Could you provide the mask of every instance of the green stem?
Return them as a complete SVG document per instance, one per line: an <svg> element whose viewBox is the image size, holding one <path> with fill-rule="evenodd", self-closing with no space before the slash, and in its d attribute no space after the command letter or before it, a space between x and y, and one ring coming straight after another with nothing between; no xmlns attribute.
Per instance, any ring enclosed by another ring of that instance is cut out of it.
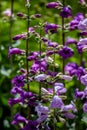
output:
<svg viewBox="0 0 87 130"><path fill-rule="evenodd" d="M64 47L65 43L65 39L64 26L64 18L62 16L62 44ZM62 69L63 67L62 71L64 75L64 69L65 63L65 59L63 57L63 66ZM64 2L64 1L63 0L63 2Z"/></svg>
<svg viewBox="0 0 87 130"><path fill-rule="evenodd" d="M10 28L9 32L10 38L9 46L11 47L12 45L12 32L13 20L13 12L14 0L11 0L11 10L10 23Z"/></svg>
<svg viewBox="0 0 87 130"><path fill-rule="evenodd" d="M40 30L40 40L39 45L40 57L40 75L41 73L41 55L42 51L41 42L41 28ZM39 86L39 100L41 100L41 86L42 86L40 81Z"/></svg>
<svg viewBox="0 0 87 130"><path fill-rule="evenodd" d="M53 126L54 130L56 130L56 122L55 124L56 116L56 110L54 108L54 114L53 112L54 116L53 123L54 121ZM55 49L52 51L54 51L53 56L54 63L53 66L53 72L55 72ZM55 95L55 90L53 86L53 95ZM54 79L54 76L53 77Z"/></svg>
<svg viewBox="0 0 87 130"><path fill-rule="evenodd" d="M30 10L28 6L27 8L27 16L28 14L27 19L28 17L27 26L27 33L26 46L26 64L27 74L26 79L27 77L27 83L28 93L30 91L29 82L28 81L29 69L29 63L27 59L28 55L29 43L29 27L30 23L29 18L29 14Z"/></svg>
<svg viewBox="0 0 87 130"><path fill-rule="evenodd" d="M13 21L13 10L14 4L14 0L11 0L11 12L10 21L9 34L9 47L12 47L12 33ZM12 56L10 59L10 64L12 68L13 63Z"/></svg>
<svg viewBox="0 0 87 130"><path fill-rule="evenodd" d="M65 20L63 16L62 19L62 45L65 46L65 31L64 33L65 29L64 26ZM65 65L65 59L63 58L62 67L62 71L64 75L65 73L64 69ZM64 9L65 4L65 0L62 0L63 7ZM64 129L64 130L68 129L66 128L66 124L65 123L63 127ZM63 81L64 85L65 85L64 79Z"/></svg>
<svg viewBox="0 0 87 130"><path fill-rule="evenodd" d="M29 80L28 82L29 70L29 61L27 59L28 55L29 51L28 53L29 47L29 33L30 19L30 8L31 7L27 6L27 32L26 45L26 64L27 74L26 75L27 85L28 93L30 91ZM30 110L31 110L29 106L28 108L28 119L30 119Z"/></svg>

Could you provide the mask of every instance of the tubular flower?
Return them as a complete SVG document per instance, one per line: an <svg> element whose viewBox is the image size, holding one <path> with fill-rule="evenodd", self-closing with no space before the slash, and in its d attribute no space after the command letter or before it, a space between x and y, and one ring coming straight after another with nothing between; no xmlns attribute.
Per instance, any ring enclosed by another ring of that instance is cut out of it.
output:
<svg viewBox="0 0 87 130"><path fill-rule="evenodd" d="M86 3L85 0L79 0L79 3L83 5L87 4Z"/></svg>
<svg viewBox="0 0 87 130"><path fill-rule="evenodd" d="M36 105L35 111L37 112L39 118L37 119L38 123L40 123L47 119L49 111L49 108L41 105L40 103L37 107Z"/></svg>
<svg viewBox="0 0 87 130"><path fill-rule="evenodd" d="M60 17L61 15L63 18L67 18L72 16L71 9L71 8L65 6L60 13Z"/></svg>
<svg viewBox="0 0 87 130"><path fill-rule="evenodd" d="M55 95L52 100L51 104L51 108L61 108L65 105L64 104L61 98Z"/></svg>
<svg viewBox="0 0 87 130"><path fill-rule="evenodd" d="M75 75L77 71L78 67L78 65L76 63L72 62L71 62L67 64L64 69L66 73L70 75L71 76Z"/></svg>
<svg viewBox="0 0 87 130"><path fill-rule="evenodd" d="M51 33L56 33L58 28L59 28L59 25L57 25L53 23L49 24L50 23L46 23L45 27L45 31L47 34L50 30Z"/></svg>
<svg viewBox="0 0 87 130"><path fill-rule="evenodd" d="M8 102L9 105L12 106L21 102L22 102L21 98L13 98L15 99L11 98L10 98Z"/></svg>
<svg viewBox="0 0 87 130"><path fill-rule="evenodd" d="M83 91L79 91L78 87L75 91L75 97L76 99L79 98L83 99L85 96L85 92Z"/></svg>
<svg viewBox="0 0 87 130"><path fill-rule="evenodd" d="M82 78L79 79L81 79L81 83L86 86L87 86L87 74L84 75L80 77Z"/></svg>
<svg viewBox="0 0 87 130"><path fill-rule="evenodd" d="M58 54L62 57L66 59L72 57L74 53L72 49L66 46L63 47L63 48L58 51Z"/></svg>
<svg viewBox="0 0 87 130"><path fill-rule="evenodd" d="M12 122L13 125L16 125L20 123L26 123L27 121L24 117L19 114L21 113L17 113L14 117L14 120Z"/></svg>
<svg viewBox="0 0 87 130"><path fill-rule="evenodd" d="M86 31L87 29L87 18L85 19L84 20L79 22L78 27L79 30Z"/></svg>
<svg viewBox="0 0 87 130"><path fill-rule="evenodd" d="M30 70L31 73L38 73L36 72L40 71L44 72L46 70L47 64L45 60L45 59L40 60L42 61L39 60L35 61L32 66Z"/></svg>
<svg viewBox="0 0 87 130"><path fill-rule="evenodd" d="M77 40L73 38L67 37L66 41L66 45L71 44L77 44Z"/></svg>
<svg viewBox="0 0 87 130"><path fill-rule="evenodd" d="M13 40L15 40L15 41L20 39L24 37L24 34L19 34L15 36L14 35Z"/></svg>
<svg viewBox="0 0 87 130"><path fill-rule="evenodd" d="M47 4L46 7L49 8L54 8L58 7L59 4L56 2L51 2Z"/></svg>
<svg viewBox="0 0 87 130"><path fill-rule="evenodd" d="M11 55L16 55L14 54L20 55L24 53L24 50L22 50L18 48L9 48L8 56L10 59Z"/></svg>
<svg viewBox="0 0 87 130"><path fill-rule="evenodd" d="M38 130L37 125L38 127L38 122L36 120L32 121L30 119L23 129L20 130Z"/></svg>
<svg viewBox="0 0 87 130"><path fill-rule="evenodd" d="M15 76L12 80L12 84L16 87L23 87L24 85L24 78L26 78L22 75L18 76L19 75Z"/></svg>
<svg viewBox="0 0 87 130"><path fill-rule="evenodd" d="M28 61L36 60L36 58L41 54L38 52L30 52L30 54L27 58Z"/></svg>
<svg viewBox="0 0 87 130"><path fill-rule="evenodd" d="M86 114L87 112L87 102L86 103L85 102L83 106L83 110Z"/></svg>
<svg viewBox="0 0 87 130"><path fill-rule="evenodd" d="M77 13L73 20L70 22L70 30L78 29L78 26L79 22L83 20L84 19L84 15L83 14L79 12L80 13Z"/></svg>
<svg viewBox="0 0 87 130"><path fill-rule="evenodd" d="M56 83L54 84L55 92L59 95L66 93L66 87L65 89L63 83Z"/></svg>
<svg viewBox="0 0 87 130"><path fill-rule="evenodd" d="M87 38L84 38L80 39L80 40L77 44L77 48L79 53L81 54L86 48L87 50Z"/></svg>
<svg viewBox="0 0 87 130"><path fill-rule="evenodd" d="M7 9L2 13L6 16L9 17L11 16L11 11L8 7L8 9Z"/></svg>

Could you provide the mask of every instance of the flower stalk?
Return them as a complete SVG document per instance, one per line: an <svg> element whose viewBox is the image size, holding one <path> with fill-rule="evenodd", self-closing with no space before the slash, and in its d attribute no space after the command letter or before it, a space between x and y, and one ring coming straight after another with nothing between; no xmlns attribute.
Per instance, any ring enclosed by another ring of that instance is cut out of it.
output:
<svg viewBox="0 0 87 130"><path fill-rule="evenodd" d="M13 22L13 12L14 4L14 0L11 0L11 10L10 21L9 34L9 47L12 47L12 34ZM12 58L11 56L10 63L11 67L13 63Z"/></svg>
<svg viewBox="0 0 87 130"><path fill-rule="evenodd" d="M30 91L30 87L28 79L29 73L29 61L27 59L29 51L29 33L30 19L30 6L28 6L29 4L30 3L26 4L27 6L26 5L27 9L27 32L26 45L26 68L27 72L26 76L27 84L27 89L29 93ZM31 112L29 105L28 107L28 119L30 119L30 110Z"/></svg>
<svg viewBox="0 0 87 130"><path fill-rule="evenodd" d="M30 7L27 6L27 32L26 45L26 64L27 74L26 79L27 77L27 88L29 93L30 90L28 78L29 72L29 63L27 59L28 55L29 51L28 53L29 47L29 32L30 20L30 16L29 18L30 12Z"/></svg>
<svg viewBox="0 0 87 130"><path fill-rule="evenodd" d="M41 33L42 29L41 31L42 27L41 26L40 31L40 40L39 45L40 57L40 75L41 73L41 55L42 51L41 40ZM41 100L41 81L39 84L39 100Z"/></svg>
<svg viewBox="0 0 87 130"><path fill-rule="evenodd" d="M10 29L9 31L10 39L9 45L11 48L12 44L12 32L13 20L13 10L14 4L14 0L11 0L11 9L10 22Z"/></svg>
<svg viewBox="0 0 87 130"><path fill-rule="evenodd" d="M64 17L62 17L62 44L64 47L65 43L65 38L64 25ZM64 71L65 61L63 57L63 65L62 70L64 75ZM63 0L62 5L63 3L63 9L65 4L64 2L66 1Z"/></svg>

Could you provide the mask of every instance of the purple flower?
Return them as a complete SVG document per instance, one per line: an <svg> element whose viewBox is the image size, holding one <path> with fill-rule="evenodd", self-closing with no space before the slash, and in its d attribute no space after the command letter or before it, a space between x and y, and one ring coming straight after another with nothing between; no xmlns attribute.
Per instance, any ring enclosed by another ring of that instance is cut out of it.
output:
<svg viewBox="0 0 87 130"><path fill-rule="evenodd" d="M41 93L44 95L51 95L53 94L49 92L49 91L42 87L41 89Z"/></svg>
<svg viewBox="0 0 87 130"><path fill-rule="evenodd" d="M82 75L83 76L86 72L84 68L82 67L78 67L77 72L76 70L75 76L77 76L77 79L80 80L82 79L80 79Z"/></svg>
<svg viewBox="0 0 87 130"><path fill-rule="evenodd" d="M15 36L14 35L13 40L18 40L24 37L24 34L19 34Z"/></svg>
<svg viewBox="0 0 87 130"><path fill-rule="evenodd" d="M39 60L35 61L32 66L30 70L30 72L35 74L36 73L40 71L43 72L46 70L47 64L45 59L40 60L42 61Z"/></svg>
<svg viewBox="0 0 87 130"><path fill-rule="evenodd" d="M70 111L70 110L74 112L76 111L75 105L72 103L68 105L64 105L61 109L63 111Z"/></svg>
<svg viewBox="0 0 87 130"><path fill-rule="evenodd" d="M86 114L87 112L87 102L86 103L85 102L83 106L83 110Z"/></svg>
<svg viewBox="0 0 87 130"><path fill-rule="evenodd" d="M65 6L60 13L60 16L64 17L62 18L67 18L72 16L71 9L72 8L68 7Z"/></svg>
<svg viewBox="0 0 87 130"><path fill-rule="evenodd" d="M19 114L21 113L17 113L14 117L14 120L12 122L13 125L16 125L20 123L26 123L27 121L24 117Z"/></svg>
<svg viewBox="0 0 87 130"><path fill-rule="evenodd" d="M87 31L84 31L80 32L80 35L83 36L87 36Z"/></svg>
<svg viewBox="0 0 87 130"><path fill-rule="evenodd" d="M63 47L63 48L58 51L58 54L64 58L65 59L72 57L74 53L72 49L66 46Z"/></svg>
<svg viewBox="0 0 87 130"><path fill-rule="evenodd" d="M10 98L8 102L9 105L12 106L21 102L22 101L21 98L13 98L15 99Z"/></svg>
<svg viewBox="0 0 87 130"><path fill-rule="evenodd" d="M47 75L45 74L41 74L36 76L35 77L34 79L39 82L46 80Z"/></svg>
<svg viewBox="0 0 87 130"><path fill-rule="evenodd" d="M79 0L79 3L83 5L87 4L86 3L85 0Z"/></svg>
<svg viewBox="0 0 87 130"><path fill-rule="evenodd" d="M87 27L87 18L85 19L84 20L79 22L78 27L79 30L86 31Z"/></svg>
<svg viewBox="0 0 87 130"><path fill-rule="evenodd" d="M29 27L28 31L30 32L28 33L35 33L35 31L33 27Z"/></svg>
<svg viewBox="0 0 87 130"><path fill-rule="evenodd" d="M62 79L69 81L71 81L73 77L72 77L68 75L61 75L63 74L59 75L59 78Z"/></svg>
<svg viewBox="0 0 87 130"><path fill-rule="evenodd" d="M65 68L65 72L71 76L75 75L75 77L76 75L79 81L80 79L80 77L86 73L85 69L83 67L79 67L76 63L71 63L73 62L69 63L65 66L64 70Z"/></svg>
<svg viewBox="0 0 87 130"><path fill-rule="evenodd" d="M40 104L37 106L36 106L35 110L38 114L38 116L45 115L47 115L49 112L49 108L45 106L43 106Z"/></svg>
<svg viewBox="0 0 87 130"><path fill-rule="evenodd" d="M67 37L66 41L66 45L71 44L77 44L77 40L73 38Z"/></svg>
<svg viewBox="0 0 87 130"><path fill-rule="evenodd" d="M27 99L35 97L35 94L31 93L33 92L28 92L24 91L21 96L22 97L23 97L24 99L29 98Z"/></svg>
<svg viewBox="0 0 87 130"><path fill-rule="evenodd" d="M54 72L50 70L48 70L48 75L53 77L57 75L58 73L59 72ZM48 58L48 60L49 60L49 59ZM51 61L51 63L52 63L52 62Z"/></svg>
<svg viewBox="0 0 87 130"><path fill-rule="evenodd" d="M79 91L79 89L76 89L75 91L75 95L76 99L79 98L83 99L85 96L85 95L84 91Z"/></svg>
<svg viewBox="0 0 87 130"><path fill-rule="evenodd" d="M40 104L37 106L36 106L35 110L37 113L39 117L39 118L36 120L40 123L47 119L49 111L49 108L45 106L43 106Z"/></svg>
<svg viewBox="0 0 87 130"><path fill-rule="evenodd" d="M53 53L58 53L56 51L52 50L47 50L46 55L49 56L55 54Z"/></svg>
<svg viewBox="0 0 87 130"><path fill-rule="evenodd" d="M59 28L59 25L57 25L53 23L49 24L50 23L46 23L45 28L45 32L48 33L49 33L49 31L52 33L56 33L58 28Z"/></svg>
<svg viewBox="0 0 87 130"><path fill-rule="evenodd" d="M36 99L37 101L37 99L36 95L31 92L28 92L24 91L21 95L22 103L27 103L29 107L30 106L36 106L37 104Z"/></svg>
<svg viewBox="0 0 87 130"><path fill-rule="evenodd" d="M78 21L75 19L74 19L70 22L70 26L69 24L70 28L68 29L73 30L74 30L78 28L79 21Z"/></svg>
<svg viewBox="0 0 87 130"><path fill-rule="evenodd" d="M81 54L85 47L86 49L87 47L87 38L84 38L80 39L80 40L77 45L78 52Z"/></svg>
<svg viewBox="0 0 87 130"><path fill-rule="evenodd" d="M28 105L30 106L34 106L34 108L37 104L37 100L36 96L31 96L33 97L29 98Z"/></svg>
<svg viewBox="0 0 87 130"><path fill-rule="evenodd" d="M22 75L18 76L19 75L15 76L12 80L12 84L16 87L23 87L24 85L24 78L26 78Z"/></svg>
<svg viewBox="0 0 87 130"><path fill-rule="evenodd" d="M76 72L78 68L78 65L76 64L77 63L71 62L67 64L64 69L66 73L70 75L71 76L75 75Z"/></svg>
<svg viewBox="0 0 87 130"><path fill-rule="evenodd" d="M87 85L84 90L84 93L86 97L87 95Z"/></svg>
<svg viewBox="0 0 87 130"><path fill-rule="evenodd" d="M87 86L87 74L86 74L82 76L81 77L80 79L82 84L86 86Z"/></svg>
<svg viewBox="0 0 87 130"><path fill-rule="evenodd" d="M66 117L66 118L73 119L75 118L75 115L73 113L67 112L62 115Z"/></svg>
<svg viewBox="0 0 87 130"><path fill-rule="evenodd" d="M66 93L66 87L65 89L63 83L56 83L54 84L55 92L59 95L65 93Z"/></svg>
<svg viewBox="0 0 87 130"><path fill-rule="evenodd" d="M30 52L30 54L27 58L28 61L36 60L36 58L41 54L38 52Z"/></svg>
<svg viewBox="0 0 87 130"><path fill-rule="evenodd" d="M85 18L84 17L83 13L79 13L81 12L77 13L75 17L73 18L76 20L80 22L81 21Z"/></svg>
<svg viewBox="0 0 87 130"><path fill-rule="evenodd" d="M20 93L18 94L23 94L24 92L21 88L17 87L13 87L11 90L11 94L15 94Z"/></svg>
<svg viewBox="0 0 87 130"><path fill-rule="evenodd" d="M43 115L40 116L37 120L38 123L41 123L46 120L48 116L43 114Z"/></svg>
<svg viewBox="0 0 87 130"><path fill-rule="evenodd" d="M53 47L54 47L54 48L58 46L58 44L59 43L55 42L48 41L48 46Z"/></svg>
<svg viewBox="0 0 87 130"><path fill-rule="evenodd" d="M54 8L58 7L59 4L56 2L51 2L47 4L46 7L49 8Z"/></svg>
<svg viewBox="0 0 87 130"><path fill-rule="evenodd" d="M83 20L84 18L83 14L79 12L80 13L77 13L73 20L70 22L70 30L73 30L78 28L78 26L79 22Z"/></svg>
<svg viewBox="0 0 87 130"><path fill-rule="evenodd" d="M40 18L41 16L41 14L35 14L35 18Z"/></svg>
<svg viewBox="0 0 87 130"><path fill-rule="evenodd" d="M21 12L18 12L17 15L18 17L22 18L26 15Z"/></svg>
<svg viewBox="0 0 87 130"><path fill-rule="evenodd" d="M24 53L24 51L18 48L9 48L8 56L10 59L11 55L17 54L20 55Z"/></svg>
<svg viewBox="0 0 87 130"><path fill-rule="evenodd" d="M51 103L51 108L61 108L65 105L64 104L61 98L57 96L54 96Z"/></svg>
<svg viewBox="0 0 87 130"><path fill-rule="evenodd" d="M29 120L28 122L23 129L20 130L38 130L37 125L38 127L38 122L36 120L34 121Z"/></svg>
<svg viewBox="0 0 87 130"><path fill-rule="evenodd" d="M11 9L7 8L9 9L6 9L3 13L4 15L10 17L11 15Z"/></svg>

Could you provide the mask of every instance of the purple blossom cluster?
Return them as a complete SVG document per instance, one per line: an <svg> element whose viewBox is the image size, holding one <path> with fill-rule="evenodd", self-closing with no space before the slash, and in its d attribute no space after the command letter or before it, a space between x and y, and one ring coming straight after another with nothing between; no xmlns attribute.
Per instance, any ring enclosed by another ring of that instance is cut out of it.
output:
<svg viewBox="0 0 87 130"><path fill-rule="evenodd" d="M10 59L13 54L23 58L27 62L23 64L24 69L20 67L19 72L12 80L12 86L11 93L14 97L9 99L8 104L11 106L20 105L18 106L28 110L27 117L20 114L18 111L13 118L12 124L20 126L20 130L56 130L59 128L58 123L62 123L63 129L66 126L68 130L69 120L73 120L76 128L77 118L79 119L79 112L80 111L87 114L87 71L85 67L85 63L83 63L83 53L85 53L87 49L87 20L84 15L80 12L73 17L72 11L70 7L59 1L56 2L49 2L46 6L47 9L51 9L55 8L59 12L59 16L62 20L62 25L58 24L45 22L44 24L41 23L32 27L28 24L27 32L25 33L19 34L13 37L13 40L25 40L26 44L26 50L22 50L18 48L9 48L8 56ZM39 49L38 51L33 51L29 52L28 43L31 36L35 37L36 42L38 43ZM66 31L74 31L79 30L80 37L78 39L68 36L66 39L65 35ZM71 83L75 80L73 87L73 95L71 91L70 100L68 95L69 89L67 86L68 83L73 84ZM62 37L62 41L55 41L50 37L57 34L57 37L59 32ZM72 60L75 55L75 49L77 52L79 58L80 56L80 64ZM33 81L37 88L37 83L39 92L33 92L31 89L31 85ZM27 15L31 23L33 18L40 18L41 16L40 14L36 14L32 16ZM81 5L85 4L85 0L78 0ZM27 3L27 8L30 9L30 1L26 1ZM78 105L78 101L80 101L82 105L79 109ZM43 29L43 35L37 31L38 28L41 32ZM17 16L24 17L20 12ZM20 65L21 63L21 58L20 59ZM72 48L72 43L74 45ZM74 121L76 119L76 124ZM68 23L65 22L68 21Z"/></svg>

